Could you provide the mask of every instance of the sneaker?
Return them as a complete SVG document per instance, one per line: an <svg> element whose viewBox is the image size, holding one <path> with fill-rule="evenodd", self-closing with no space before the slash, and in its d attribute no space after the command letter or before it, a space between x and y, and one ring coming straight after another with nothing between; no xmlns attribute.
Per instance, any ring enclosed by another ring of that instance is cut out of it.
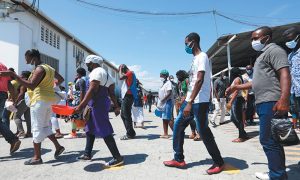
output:
<svg viewBox="0 0 300 180"><path fill-rule="evenodd" d="M185 167L186 165L185 161L179 162L173 159L173 160L168 161L164 161L163 164L168 167L172 167L181 168Z"/></svg>
<svg viewBox="0 0 300 180"><path fill-rule="evenodd" d="M87 161L91 160L91 156L89 156L84 154L80 156L75 159L82 161Z"/></svg>
<svg viewBox="0 0 300 180"><path fill-rule="evenodd" d="M107 168L119 166L124 164L124 159L122 156L120 159L116 159L114 158L108 162L106 164L105 162L105 167L107 167Z"/></svg>
<svg viewBox="0 0 300 180"><path fill-rule="evenodd" d="M260 179L261 180L269 180L270 178L269 177L269 173L265 173L257 172L255 174L256 178Z"/></svg>
<svg viewBox="0 0 300 180"><path fill-rule="evenodd" d="M77 134L75 133L71 133L68 135L64 136L64 139L72 139L77 138Z"/></svg>
<svg viewBox="0 0 300 180"><path fill-rule="evenodd" d="M16 136L19 138L25 138L25 134L26 135L24 131L20 131Z"/></svg>
<svg viewBox="0 0 300 180"><path fill-rule="evenodd" d="M214 164L206 171L208 175L217 174L223 171L224 167L224 165L220 166L216 164Z"/></svg>

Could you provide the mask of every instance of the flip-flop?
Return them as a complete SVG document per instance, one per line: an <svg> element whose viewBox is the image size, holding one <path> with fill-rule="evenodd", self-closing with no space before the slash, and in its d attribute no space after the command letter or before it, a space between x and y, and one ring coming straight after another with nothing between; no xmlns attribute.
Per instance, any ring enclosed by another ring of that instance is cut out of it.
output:
<svg viewBox="0 0 300 180"><path fill-rule="evenodd" d="M160 138L164 139L168 139L171 138L167 135L161 135Z"/></svg>
<svg viewBox="0 0 300 180"><path fill-rule="evenodd" d="M24 165L36 165L43 164L43 163L42 159L34 160L36 159L30 159L26 161L25 160Z"/></svg>
<svg viewBox="0 0 300 180"><path fill-rule="evenodd" d="M61 155L65 150L66 149L62 146L57 150L55 151L54 158L57 159L59 155Z"/></svg>

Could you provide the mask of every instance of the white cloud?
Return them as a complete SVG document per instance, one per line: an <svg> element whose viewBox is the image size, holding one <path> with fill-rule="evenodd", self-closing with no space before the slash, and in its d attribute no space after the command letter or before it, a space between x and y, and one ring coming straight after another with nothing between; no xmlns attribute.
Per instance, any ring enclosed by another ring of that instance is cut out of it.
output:
<svg viewBox="0 0 300 180"><path fill-rule="evenodd" d="M144 88L147 90L157 91L160 88L161 84L160 78L158 76L154 76L147 71L143 70L141 65L128 65L128 68L133 71L134 71L138 80L142 83ZM119 65L113 61L110 62L117 67L119 67Z"/></svg>
<svg viewBox="0 0 300 180"><path fill-rule="evenodd" d="M143 85L143 87L147 90L157 91L161 85L161 84L160 80L158 76L156 77L151 74L147 71L143 70L141 65L131 65L127 67L133 71L134 71L137 77Z"/></svg>

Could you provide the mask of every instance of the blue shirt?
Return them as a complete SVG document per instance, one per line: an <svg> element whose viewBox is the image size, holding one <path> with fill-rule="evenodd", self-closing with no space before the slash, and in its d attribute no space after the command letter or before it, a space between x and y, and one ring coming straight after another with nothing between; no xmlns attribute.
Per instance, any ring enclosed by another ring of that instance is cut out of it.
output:
<svg viewBox="0 0 300 180"><path fill-rule="evenodd" d="M288 57L288 60L290 65L291 83L291 94L295 94L296 97L300 97L300 49L299 49L295 52L291 52Z"/></svg>

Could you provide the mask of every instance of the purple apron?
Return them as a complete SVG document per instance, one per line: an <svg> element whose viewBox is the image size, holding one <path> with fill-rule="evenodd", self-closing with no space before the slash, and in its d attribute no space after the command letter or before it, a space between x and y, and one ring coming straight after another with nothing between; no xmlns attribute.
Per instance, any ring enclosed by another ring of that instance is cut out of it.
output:
<svg viewBox="0 0 300 180"><path fill-rule="evenodd" d="M88 122L85 127L85 131L98 137L104 138L105 137L112 134L113 133L113 129L111 124L109 120L110 98L109 100L108 93L108 88L103 86L100 86L98 93L95 100L93 100L93 99L89 101L88 105L93 107L92 108L91 118Z"/></svg>

